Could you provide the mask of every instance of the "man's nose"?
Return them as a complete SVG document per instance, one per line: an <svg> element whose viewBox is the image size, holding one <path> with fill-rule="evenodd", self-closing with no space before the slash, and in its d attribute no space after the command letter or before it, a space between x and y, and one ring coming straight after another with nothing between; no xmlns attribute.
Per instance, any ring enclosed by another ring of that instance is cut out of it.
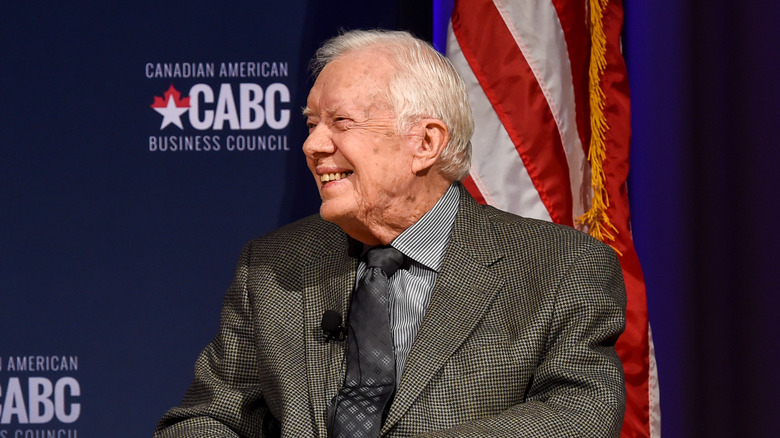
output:
<svg viewBox="0 0 780 438"><path fill-rule="evenodd" d="M326 126L319 124L312 129L303 144L303 151L306 156L310 158L316 158L323 155L332 154L335 150L335 146Z"/></svg>

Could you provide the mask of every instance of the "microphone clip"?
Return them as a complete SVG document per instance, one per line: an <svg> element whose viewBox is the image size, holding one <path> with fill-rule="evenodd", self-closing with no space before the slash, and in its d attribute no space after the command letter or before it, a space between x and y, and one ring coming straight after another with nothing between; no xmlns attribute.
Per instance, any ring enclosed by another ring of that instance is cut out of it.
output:
<svg viewBox="0 0 780 438"><path fill-rule="evenodd" d="M343 341L346 336L346 329L342 323L342 317L339 312L332 310L328 310L323 313L321 321L321 328L325 337L326 342L335 341Z"/></svg>

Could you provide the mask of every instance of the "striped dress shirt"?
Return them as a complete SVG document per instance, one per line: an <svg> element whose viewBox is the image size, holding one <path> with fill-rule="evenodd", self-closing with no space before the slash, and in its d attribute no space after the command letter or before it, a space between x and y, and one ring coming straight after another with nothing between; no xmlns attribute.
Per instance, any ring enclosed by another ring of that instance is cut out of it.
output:
<svg viewBox="0 0 780 438"><path fill-rule="evenodd" d="M451 231L459 205L459 190L452 184L430 211L391 242L391 246L403 253L405 257L404 265L390 279L390 321L392 330L396 364L396 387L398 387L406 361L430 300L431 294L441 266ZM361 279L366 268L365 261L359 263L356 279Z"/></svg>

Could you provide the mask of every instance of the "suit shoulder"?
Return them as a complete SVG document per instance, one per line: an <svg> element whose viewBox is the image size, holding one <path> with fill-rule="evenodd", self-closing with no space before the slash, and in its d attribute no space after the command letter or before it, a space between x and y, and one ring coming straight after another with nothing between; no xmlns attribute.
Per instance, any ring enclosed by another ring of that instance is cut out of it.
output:
<svg viewBox="0 0 780 438"><path fill-rule="evenodd" d="M346 234L336 225L322 219L319 215L315 214L285 225L275 230L249 241L246 246L251 253L262 252L279 256L294 256L298 257L315 256L330 247L342 245L342 241L346 242Z"/></svg>
<svg viewBox="0 0 780 438"><path fill-rule="evenodd" d="M501 242L510 247L514 244L520 243L533 246L535 251L576 252L577 248L582 249L587 248L611 252L609 246L587 234L572 227L538 219L528 218L500 210L490 206L481 206L493 229L498 236Z"/></svg>
<svg viewBox="0 0 780 438"><path fill-rule="evenodd" d="M616 252L608 245L585 233L568 226L556 224L541 220L522 217L490 207L484 207L485 217L491 232L485 236L489 236L490 244L500 256L499 261L493 265L496 272L506 281L519 281L517 290L523 290L527 293L558 290L559 286L571 275L579 276L573 281L585 284L589 282L622 278L620 266ZM609 289L619 301L624 295L619 287Z"/></svg>

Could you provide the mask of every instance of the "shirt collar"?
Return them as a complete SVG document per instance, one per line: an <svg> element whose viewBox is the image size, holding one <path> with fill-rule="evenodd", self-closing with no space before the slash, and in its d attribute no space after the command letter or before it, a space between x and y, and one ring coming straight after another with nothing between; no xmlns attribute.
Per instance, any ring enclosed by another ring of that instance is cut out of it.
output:
<svg viewBox="0 0 780 438"><path fill-rule="evenodd" d="M414 224L403 232L391 242L391 245L413 260L437 272L441 265L454 221L458 210L460 198L457 186L453 183L437 202L432 209Z"/></svg>

